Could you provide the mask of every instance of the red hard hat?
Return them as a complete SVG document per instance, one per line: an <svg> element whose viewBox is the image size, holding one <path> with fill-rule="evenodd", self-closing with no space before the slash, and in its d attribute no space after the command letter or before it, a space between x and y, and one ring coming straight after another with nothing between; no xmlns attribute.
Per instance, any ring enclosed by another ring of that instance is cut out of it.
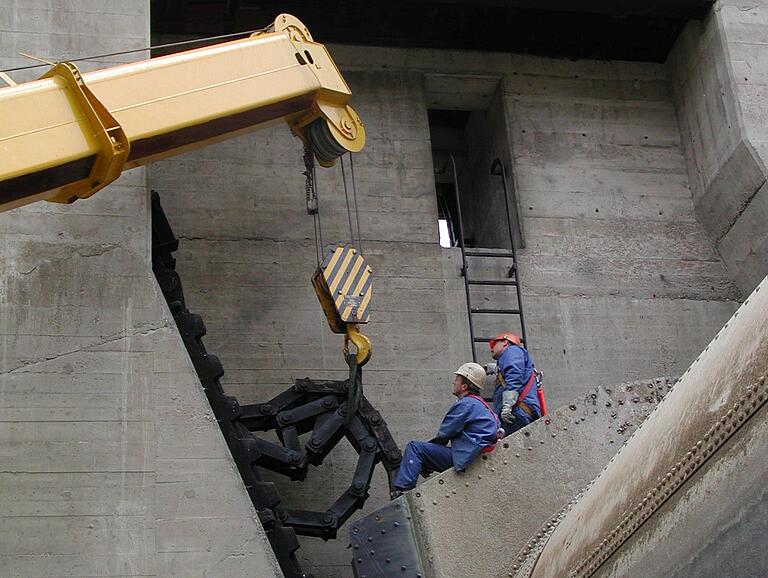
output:
<svg viewBox="0 0 768 578"><path fill-rule="evenodd" d="M519 336L513 333L509 332L503 332L493 338L489 340L489 345L492 350L497 341L501 340L505 340L517 346L521 346L521 340Z"/></svg>

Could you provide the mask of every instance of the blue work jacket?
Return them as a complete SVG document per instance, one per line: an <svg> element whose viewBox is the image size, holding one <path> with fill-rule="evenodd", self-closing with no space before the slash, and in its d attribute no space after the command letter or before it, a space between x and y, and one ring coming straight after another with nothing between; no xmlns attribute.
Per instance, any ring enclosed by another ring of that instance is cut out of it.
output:
<svg viewBox="0 0 768 578"><path fill-rule="evenodd" d="M453 463L453 468L457 471L463 471L484 448L495 444L499 425L495 416L482 402L469 396L466 396L457 400L449 409L440 426L435 440L450 440Z"/></svg>
<svg viewBox="0 0 768 578"><path fill-rule="evenodd" d="M509 345L502 353L497 361L498 369L498 378L493 398L493 410L500 415L503 405L502 395L505 390L516 390L521 394L532 374L533 368L533 363L527 350L519 346ZM535 383L523 401L540 416L541 410Z"/></svg>

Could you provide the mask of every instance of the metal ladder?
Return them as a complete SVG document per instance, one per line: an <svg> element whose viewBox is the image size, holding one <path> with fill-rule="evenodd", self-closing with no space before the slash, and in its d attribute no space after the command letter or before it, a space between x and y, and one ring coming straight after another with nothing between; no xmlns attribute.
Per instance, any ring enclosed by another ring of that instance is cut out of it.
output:
<svg viewBox="0 0 768 578"><path fill-rule="evenodd" d="M501 177L502 181L509 238L511 250L493 251L465 248L464 231L457 171L454 156L450 155L453 171L455 196L458 220L458 237L462 258L462 266L461 273L464 280L473 361L477 362L476 343L488 343L492 336L479 337L475 335L475 324L473 320L473 315L502 315L519 316L522 343L528 348L521 293L517 278L517 265L509 203L506 173L504 166L500 159L496 157L491 166L490 171L492 175ZM491 308L473 307L471 290L472 286L506 286L515 288L516 308ZM470 266L467 258L487 258L511 260L506 279L474 279L470 277Z"/></svg>

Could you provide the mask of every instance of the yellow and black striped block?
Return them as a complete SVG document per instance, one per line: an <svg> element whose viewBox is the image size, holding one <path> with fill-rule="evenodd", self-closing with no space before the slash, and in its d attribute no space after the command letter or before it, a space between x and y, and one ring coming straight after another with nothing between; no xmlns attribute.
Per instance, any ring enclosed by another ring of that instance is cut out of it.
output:
<svg viewBox="0 0 768 578"><path fill-rule="evenodd" d="M346 323L367 323L369 319L369 307L372 295L372 270L358 250L350 245L336 247L325 255L322 263L313 276L312 282L332 330L337 333L346 333Z"/></svg>

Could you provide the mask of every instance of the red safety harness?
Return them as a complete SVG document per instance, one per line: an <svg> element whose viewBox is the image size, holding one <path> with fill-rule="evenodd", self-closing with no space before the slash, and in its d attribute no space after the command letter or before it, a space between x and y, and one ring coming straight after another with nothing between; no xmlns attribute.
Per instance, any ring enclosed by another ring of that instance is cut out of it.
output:
<svg viewBox="0 0 768 578"><path fill-rule="evenodd" d="M541 410L540 418L546 415L546 406L543 389L541 381L536 379L538 372L535 368L532 368L531 376L523 389L520 393L516 402L512 408L519 407L534 420L535 414L524 401L528 395L535 382L537 385L537 395ZM504 384L503 374L499 373L500 383Z"/></svg>
<svg viewBox="0 0 768 578"><path fill-rule="evenodd" d="M497 425L497 430L501 428L501 423L499 418L495 412L488 404L483 398L475 394L468 394L468 396L481 402L489 411L494 417L496 421ZM482 448L481 453L485 454L490 452L495 449L496 443Z"/></svg>
<svg viewBox="0 0 768 578"><path fill-rule="evenodd" d="M513 407L520 407L531 419L535 419L536 417L533 411L524 401L528 395L533 385L536 380L536 373L535 369L532 369L531 376L523 390L520 393L516 402Z"/></svg>

